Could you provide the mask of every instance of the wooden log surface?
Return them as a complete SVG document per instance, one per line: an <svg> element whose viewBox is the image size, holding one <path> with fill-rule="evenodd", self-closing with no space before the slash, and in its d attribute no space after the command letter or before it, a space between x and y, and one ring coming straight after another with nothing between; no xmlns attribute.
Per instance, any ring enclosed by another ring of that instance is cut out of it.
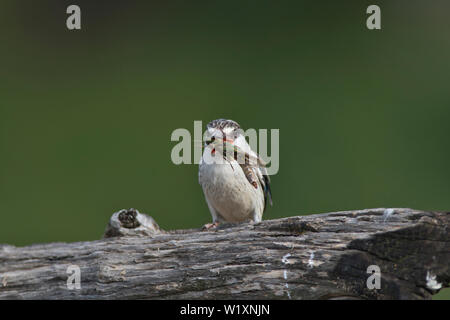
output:
<svg viewBox="0 0 450 320"><path fill-rule="evenodd" d="M23 247L0 245L0 299L430 299L433 294L450 285L450 243L449 228L450 214L445 212L431 212L409 209L390 209L380 208L290 217L263 221L259 223L225 224L213 230L204 231L200 229L169 231L162 231L152 218L133 209L120 211L112 216L103 239L88 242L39 244ZM368 266L377 266L380 271L380 288L368 289ZM80 289L68 287L68 277L72 276L73 265L80 270Z"/></svg>

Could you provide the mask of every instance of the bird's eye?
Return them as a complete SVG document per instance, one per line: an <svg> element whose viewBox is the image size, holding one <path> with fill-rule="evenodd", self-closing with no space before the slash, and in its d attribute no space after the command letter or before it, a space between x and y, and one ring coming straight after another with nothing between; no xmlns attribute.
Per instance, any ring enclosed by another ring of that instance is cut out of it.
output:
<svg viewBox="0 0 450 320"><path fill-rule="evenodd" d="M213 142L215 141L215 137L213 136L211 139L206 141L207 146L208 145Z"/></svg>

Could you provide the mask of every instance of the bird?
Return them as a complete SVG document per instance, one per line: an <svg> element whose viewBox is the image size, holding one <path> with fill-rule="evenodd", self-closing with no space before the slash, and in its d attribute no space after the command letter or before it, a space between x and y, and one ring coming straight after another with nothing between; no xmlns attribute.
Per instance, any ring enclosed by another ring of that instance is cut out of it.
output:
<svg viewBox="0 0 450 320"><path fill-rule="evenodd" d="M204 149L199 165L199 182L203 190L207 205L212 217L212 223L205 224L203 229L211 229L216 227L221 223L260 222L268 203L272 204L272 194L270 186L270 180L264 162L257 153L253 151L247 142L243 131L237 122L229 119L217 119L208 123L206 127Z"/></svg>

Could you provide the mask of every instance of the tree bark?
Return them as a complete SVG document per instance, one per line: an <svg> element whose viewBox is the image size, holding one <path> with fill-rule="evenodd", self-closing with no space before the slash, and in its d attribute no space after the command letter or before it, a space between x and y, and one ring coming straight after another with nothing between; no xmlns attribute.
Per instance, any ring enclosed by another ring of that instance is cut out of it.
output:
<svg viewBox="0 0 450 320"><path fill-rule="evenodd" d="M23 247L0 245L0 299L427 299L450 284L450 243L449 228L450 214L443 212L428 212L410 209L386 209L382 208L291 217L264 221L259 223L227 224L205 231L200 229L169 231L162 231L152 218L133 209L121 211L113 215L105 233L105 239L89 242L41 244ZM73 288L72 274L79 267L81 289ZM369 266L378 266L380 273L380 288L368 289L377 285L377 274L371 274Z"/></svg>

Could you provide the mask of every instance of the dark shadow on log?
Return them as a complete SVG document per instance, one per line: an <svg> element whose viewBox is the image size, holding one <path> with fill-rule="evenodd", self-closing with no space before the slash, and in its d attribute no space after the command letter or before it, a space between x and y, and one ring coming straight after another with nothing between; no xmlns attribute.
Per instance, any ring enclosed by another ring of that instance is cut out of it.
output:
<svg viewBox="0 0 450 320"><path fill-rule="evenodd" d="M312 215L269 220L256 224L223 225L211 231L203 231L199 229L168 231L161 230L153 219L132 209L119 211L112 216L102 240L88 242L43 244L17 248L9 245L0 246L0 299L430 299L433 294L450 285L450 241L449 230L450 213L430 212L408 209L387 209L383 208ZM73 277L67 280L78 267L80 271L80 289L73 288ZM378 283L376 273L372 274L369 268L378 268L381 276Z"/></svg>

